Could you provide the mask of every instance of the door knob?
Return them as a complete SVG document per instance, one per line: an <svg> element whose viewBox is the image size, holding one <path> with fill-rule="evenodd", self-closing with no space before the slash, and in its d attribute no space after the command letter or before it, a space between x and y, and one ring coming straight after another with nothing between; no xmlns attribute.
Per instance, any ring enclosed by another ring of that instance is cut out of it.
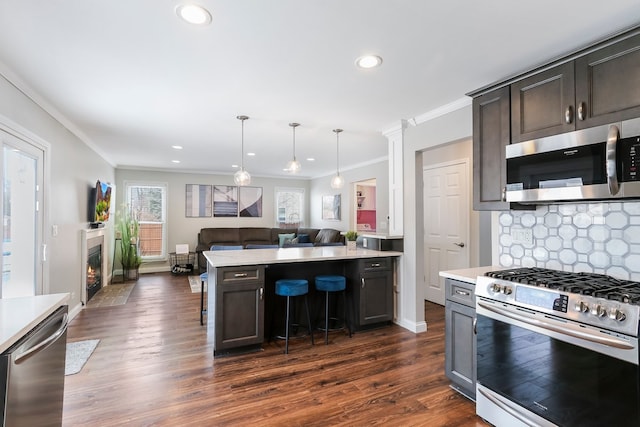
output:
<svg viewBox="0 0 640 427"><path fill-rule="evenodd" d="M464 242L460 242L458 243L454 243L454 245L459 246L461 248L463 248L465 246Z"/></svg>

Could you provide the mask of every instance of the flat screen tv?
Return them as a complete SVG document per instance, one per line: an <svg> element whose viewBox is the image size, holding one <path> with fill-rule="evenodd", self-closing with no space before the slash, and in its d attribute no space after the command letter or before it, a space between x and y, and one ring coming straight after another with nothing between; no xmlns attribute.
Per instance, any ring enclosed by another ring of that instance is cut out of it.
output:
<svg viewBox="0 0 640 427"><path fill-rule="evenodd" d="M91 223L92 227L98 227L103 223L109 220L110 206L111 202L112 186L107 183L103 183L98 180L95 187L91 189L91 193L89 199L89 220Z"/></svg>

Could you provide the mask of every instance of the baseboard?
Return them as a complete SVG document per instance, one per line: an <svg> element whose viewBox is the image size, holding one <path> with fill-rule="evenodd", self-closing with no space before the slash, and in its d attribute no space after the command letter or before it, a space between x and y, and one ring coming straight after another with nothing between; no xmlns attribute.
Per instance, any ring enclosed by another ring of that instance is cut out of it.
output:
<svg viewBox="0 0 640 427"><path fill-rule="evenodd" d="M404 328L410 331L415 333L419 333L426 332L427 330L427 323L424 321L418 322L414 322L404 319L399 321L397 320L396 319L395 323Z"/></svg>
<svg viewBox="0 0 640 427"><path fill-rule="evenodd" d="M69 308L68 314L69 318L69 321L73 320L82 310L83 308L83 304L81 303L79 303L73 307Z"/></svg>

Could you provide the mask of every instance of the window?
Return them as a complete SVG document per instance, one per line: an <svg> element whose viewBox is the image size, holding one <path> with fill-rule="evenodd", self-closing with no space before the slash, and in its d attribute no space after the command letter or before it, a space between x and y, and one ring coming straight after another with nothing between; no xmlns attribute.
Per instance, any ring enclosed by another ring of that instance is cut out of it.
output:
<svg viewBox="0 0 640 427"><path fill-rule="evenodd" d="M296 228L304 226L304 203L305 193L304 189L296 188L275 188L276 226L283 228Z"/></svg>
<svg viewBox="0 0 640 427"><path fill-rule="evenodd" d="M129 183L125 181L126 195L126 203L131 210L132 214L139 221L139 250L143 261L163 260L167 258L166 217L167 191L167 184L161 184Z"/></svg>

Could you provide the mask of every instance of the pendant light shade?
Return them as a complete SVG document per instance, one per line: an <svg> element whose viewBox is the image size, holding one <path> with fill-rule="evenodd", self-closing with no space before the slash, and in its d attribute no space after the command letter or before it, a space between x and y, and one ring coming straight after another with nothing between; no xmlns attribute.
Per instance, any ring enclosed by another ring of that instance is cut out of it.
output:
<svg viewBox="0 0 640 427"><path fill-rule="evenodd" d="M340 175L339 168L339 134L344 130L340 129L335 129L332 131L336 133L336 157L337 161L336 165L336 175L333 176L331 182L331 187L335 189L341 189L344 185L344 178Z"/></svg>
<svg viewBox="0 0 640 427"><path fill-rule="evenodd" d="M287 164L286 169L288 173L294 174L299 172L301 168L301 164L297 161L296 157L295 144L295 129L301 124L297 123L289 123L289 126L291 126L293 131L293 158Z"/></svg>
<svg viewBox="0 0 640 427"><path fill-rule="evenodd" d="M247 116L241 115L236 118L241 121L242 134L241 135L241 166L240 170L236 171L234 175L234 181L236 185L241 186L245 186L251 184L251 175L244 168L244 121L250 118Z"/></svg>

